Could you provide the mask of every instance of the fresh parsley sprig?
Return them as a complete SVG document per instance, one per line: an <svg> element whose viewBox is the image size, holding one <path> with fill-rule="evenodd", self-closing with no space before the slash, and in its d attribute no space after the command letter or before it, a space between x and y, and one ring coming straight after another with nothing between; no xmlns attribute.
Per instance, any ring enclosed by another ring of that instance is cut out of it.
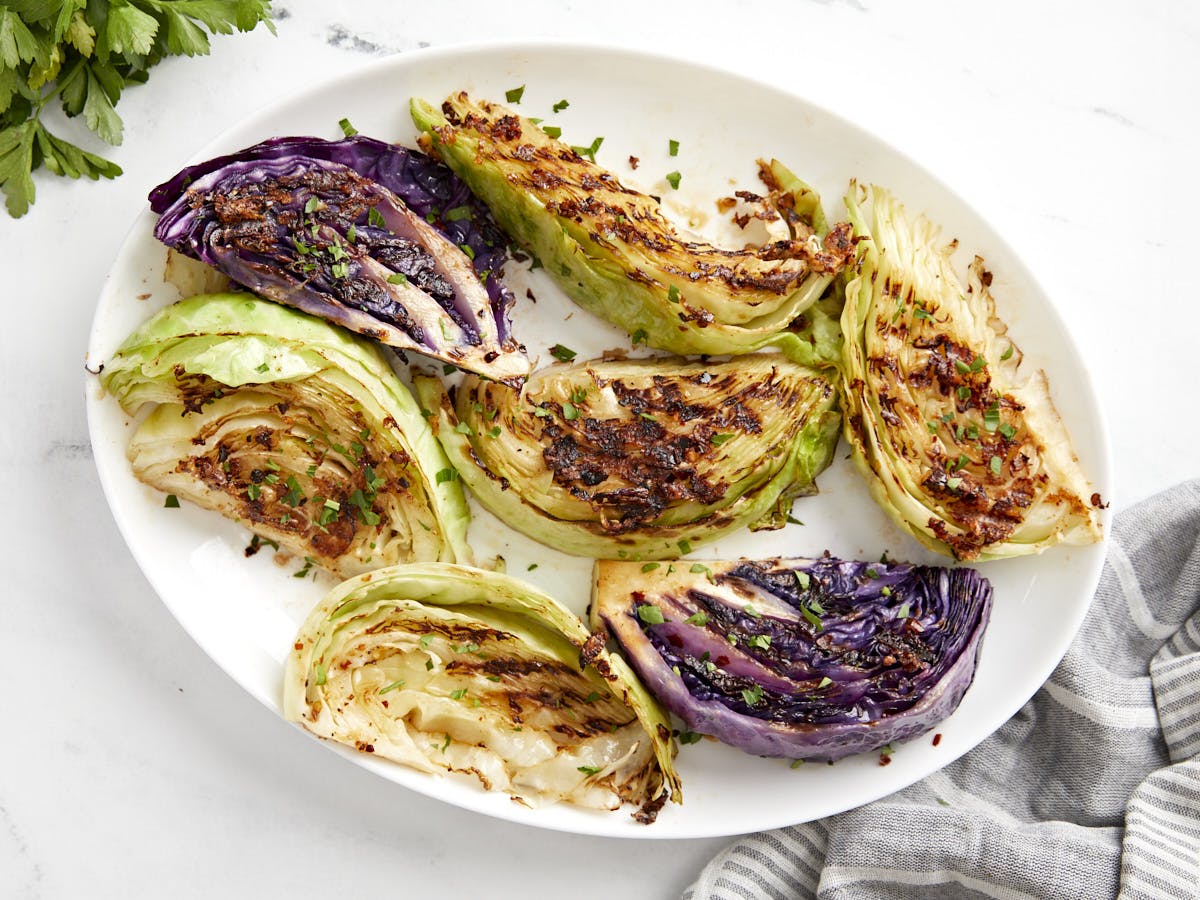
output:
<svg viewBox="0 0 1200 900"><path fill-rule="evenodd" d="M58 101L68 117L83 116L88 128L109 145L121 144L124 124L114 108L126 86L146 82L149 69L167 55L205 56L210 48L208 35L252 30L261 22L274 32L270 16L270 0L3 0L0 4L0 188L5 193L7 213L16 218L25 214L36 197L32 172L43 165L55 175L72 178L114 178L123 171L116 164L51 133L41 120L43 109Z"/></svg>

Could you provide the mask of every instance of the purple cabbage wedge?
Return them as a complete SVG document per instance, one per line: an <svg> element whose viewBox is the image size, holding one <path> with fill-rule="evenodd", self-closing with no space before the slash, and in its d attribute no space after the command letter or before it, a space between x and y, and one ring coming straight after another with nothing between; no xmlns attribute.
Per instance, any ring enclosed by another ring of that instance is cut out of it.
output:
<svg viewBox="0 0 1200 900"><path fill-rule="evenodd" d="M992 601L992 585L975 570L890 562L874 563L827 558L756 561L650 563L597 561L592 609L593 628L605 627L614 635L651 692L692 731L710 735L755 755L826 760L872 750L925 732L952 713L971 684Z"/></svg>
<svg viewBox="0 0 1200 900"><path fill-rule="evenodd" d="M510 332L509 313L514 297L499 277L509 244L484 207L445 165L419 152L357 135L336 142L309 137L281 137L185 169L150 193L151 209L160 214L154 235L166 245L215 267L243 286L274 301L295 307L402 350L412 350L516 387L531 370L522 348Z"/></svg>

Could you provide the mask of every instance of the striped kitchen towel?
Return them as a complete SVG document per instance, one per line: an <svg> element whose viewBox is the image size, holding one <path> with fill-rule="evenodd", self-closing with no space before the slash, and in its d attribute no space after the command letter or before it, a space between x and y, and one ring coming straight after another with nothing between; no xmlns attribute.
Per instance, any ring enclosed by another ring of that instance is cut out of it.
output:
<svg viewBox="0 0 1200 900"><path fill-rule="evenodd" d="M1200 480L1183 484L1118 514L1096 598L1080 633L1046 685L1010 721L971 752L934 775L890 797L823 820L741 838L711 862L684 895L687 900L747 898L1041 898L1200 898Z"/></svg>

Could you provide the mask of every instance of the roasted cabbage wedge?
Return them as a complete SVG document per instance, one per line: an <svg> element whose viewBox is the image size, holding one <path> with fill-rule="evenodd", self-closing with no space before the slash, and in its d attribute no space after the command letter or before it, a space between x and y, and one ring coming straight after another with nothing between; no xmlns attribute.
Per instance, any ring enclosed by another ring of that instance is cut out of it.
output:
<svg viewBox="0 0 1200 900"><path fill-rule="evenodd" d="M458 772L475 776L487 790L507 791L530 807L558 801L613 810L628 802L639 807L634 817L650 823L668 797L681 802L680 784L673 765L675 748L667 715L620 657L609 653L574 614L535 587L502 574L449 564L414 564L388 568L350 579L333 590L306 618L285 665L284 715L316 734L430 773Z"/></svg>
<svg viewBox="0 0 1200 900"><path fill-rule="evenodd" d="M337 142L310 137L279 137L186 168L150 193L151 208L160 215L154 235L167 246L209 264L256 293L326 319L401 350L412 350L501 381L519 384L531 369L507 319L514 298L501 276L509 244L486 210L444 164L422 153L355 134Z"/></svg>
<svg viewBox="0 0 1200 900"><path fill-rule="evenodd" d="M645 339L647 345L681 354L742 354L773 344L796 361L812 364L830 362L828 341L837 339L825 309L812 309L831 280L854 255L847 224L829 229L817 193L777 162L759 164L767 195L762 199L770 215L785 223L788 237L751 248L724 249L679 231L664 213L659 200L623 185L615 176L507 108L460 93L450 96L439 109L416 97L410 106L416 126L424 131L422 146L441 157L487 206L504 231L538 259L570 298L591 312Z"/></svg>
<svg viewBox="0 0 1200 900"><path fill-rule="evenodd" d="M840 426L834 385L824 375L774 354L756 354L725 362L691 362L672 357L640 360L601 360L548 367L534 373L520 391L470 376L450 396L434 376L413 379L419 400L431 413L437 435L464 482L486 508L510 526L554 548L582 556L645 559L672 557L739 528L781 528L796 497L816 492L815 478L831 461Z"/></svg>
<svg viewBox="0 0 1200 900"><path fill-rule="evenodd" d="M972 682L993 599L990 583L973 569L918 566L894 562L875 563L829 558L660 563L650 572L645 564L597 561L592 609L593 628L611 631L648 687L693 732L710 735L755 755L827 760L876 749L926 731L951 714Z"/></svg>
<svg viewBox="0 0 1200 900"><path fill-rule="evenodd" d="M1039 552L1058 543L1085 544L1100 540L1099 501L1074 455L1069 435L1052 402L1044 372L1021 373L1021 355L995 311L988 272L978 256L970 266L965 290L950 262L954 245L940 243L939 229L923 216L911 216L891 193L881 188L853 185L845 200L857 240L858 269L848 281L842 318L845 430L855 461L882 507L923 545L963 560L1009 557Z"/></svg>
<svg viewBox="0 0 1200 900"><path fill-rule="evenodd" d="M308 561L343 577L401 561L471 561L466 535L469 515L459 483L448 478L449 464L413 399L375 345L321 320L245 294L196 296L162 310L136 330L104 365L101 382L131 416L150 406L126 449L136 477L157 488L224 514Z"/></svg>

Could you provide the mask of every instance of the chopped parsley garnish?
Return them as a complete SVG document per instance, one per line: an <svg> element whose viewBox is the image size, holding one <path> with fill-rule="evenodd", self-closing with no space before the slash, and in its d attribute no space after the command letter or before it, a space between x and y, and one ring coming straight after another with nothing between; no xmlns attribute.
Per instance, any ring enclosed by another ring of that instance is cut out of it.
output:
<svg viewBox="0 0 1200 900"><path fill-rule="evenodd" d="M656 570L660 567L660 563L656 562L647 562L641 567L641 571L644 573Z"/></svg>
<svg viewBox="0 0 1200 900"><path fill-rule="evenodd" d="M913 309L914 317L918 319L931 319L932 315L929 311L922 307L918 306Z"/></svg>
<svg viewBox="0 0 1200 900"><path fill-rule="evenodd" d="M445 363L447 364L443 364L443 375L449 375L453 374L457 371L457 367L452 364Z"/></svg>
<svg viewBox="0 0 1200 900"><path fill-rule="evenodd" d="M957 397L961 400L968 400L971 396L971 389L967 386L959 386L956 390Z"/></svg>
<svg viewBox="0 0 1200 900"><path fill-rule="evenodd" d="M247 491L246 491L248 498L252 501L257 501L261 494L261 489L260 484L252 483L247 486Z"/></svg>
<svg viewBox="0 0 1200 900"><path fill-rule="evenodd" d="M1001 474L1002 458L998 455L993 455L989 462L989 468L993 475L999 476Z"/></svg>
<svg viewBox="0 0 1200 900"><path fill-rule="evenodd" d="M818 630L821 630L823 626L820 618L816 613L807 606L801 604L800 608L800 612L811 625Z"/></svg>
<svg viewBox="0 0 1200 900"><path fill-rule="evenodd" d="M716 446L720 446L735 436L731 433L719 433L713 435L710 439L711 443Z"/></svg>
<svg viewBox="0 0 1200 900"><path fill-rule="evenodd" d="M324 526L329 524L339 518L340 504L336 501L329 499L321 500L321 498L316 498L320 503L320 510L317 521L318 526Z"/></svg>
<svg viewBox="0 0 1200 900"><path fill-rule="evenodd" d="M577 767L578 771L590 776L595 775L602 771L601 767L582 765Z"/></svg>
<svg viewBox="0 0 1200 900"><path fill-rule="evenodd" d="M436 484L440 484L450 482L457 481L459 477L457 470L450 468L446 468L438 471L435 475L435 480Z"/></svg>
<svg viewBox="0 0 1200 900"><path fill-rule="evenodd" d="M631 338L631 343L635 345L646 342L648 337L647 330L638 328L633 334Z"/></svg>
<svg viewBox="0 0 1200 900"><path fill-rule="evenodd" d="M1016 428L1011 425L1005 423L1000 425L998 429L1001 435L1006 439L1011 440L1016 433Z"/></svg>
<svg viewBox="0 0 1200 900"><path fill-rule="evenodd" d="M457 433L467 435L469 436L473 434L473 431L469 425L464 422L460 422L455 426L454 431Z"/></svg>
<svg viewBox="0 0 1200 900"><path fill-rule="evenodd" d="M473 214L471 208L465 204L452 208L445 213L443 217L445 222L452 222L464 219L470 219Z"/></svg>
<svg viewBox="0 0 1200 900"><path fill-rule="evenodd" d="M408 277L403 273L394 273L387 276L388 283L398 285L408 284Z"/></svg>
<svg viewBox="0 0 1200 900"><path fill-rule="evenodd" d="M164 508L180 508L180 504L178 498L175 494L167 494L164 503Z"/></svg>
<svg viewBox="0 0 1200 900"><path fill-rule="evenodd" d="M963 478L959 477L952 477L947 479L946 484L948 489L953 490L957 490L961 486Z"/></svg>
<svg viewBox="0 0 1200 900"><path fill-rule="evenodd" d="M562 410L563 418L568 421L571 421L579 417L579 411L572 403L562 403Z"/></svg>
<svg viewBox="0 0 1200 900"><path fill-rule="evenodd" d="M501 426L495 426L486 433L489 437L494 439L499 437L501 433Z"/></svg>
<svg viewBox="0 0 1200 900"><path fill-rule="evenodd" d="M291 507L298 507L304 502L306 498L295 476L288 476L285 483L288 488L287 494L282 498L282 502ZM315 475L315 466L309 468L313 468Z"/></svg>
<svg viewBox="0 0 1200 900"><path fill-rule="evenodd" d="M549 349L550 354L560 361L570 362L577 356L577 352L560 344L556 344Z"/></svg>
<svg viewBox="0 0 1200 900"><path fill-rule="evenodd" d="M403 687L407 682L403 679L397 679L397 680L379 689L378 693L381 694L389 692Z"/></svg>
<svg viewBox="0 0 1200 900"><path fill-rule="evenodd" d="M671 285L668 290L668 298L669 302L676 303L680 303L680 292L677 286Z"/></svg>
<svg viewBox="0 0 1200 900"><path fill-rule="evenodd" d="M788 514L785 521L789 524L803 526L805 523L797 519L792 515Z"/></svg>
<svg viewBox="0 0 1200 900"><path fill-rule="evenodd" d="M685 624L693 625L701 627L707 625L709 618L707 613L703 611L697 611L684 620Z"/></svg>
<svg viewBox="0 0 1200 900"><path fill-rule="evenodd" d="M304 214L310 214L318 210L321 206L321 201L315 196L311 196L306 202L304 209Z"/></svg>
<svg viewBox="0 0 1200 900"><path fill-rule="evenodd" d="M833 683L831 678L825 675L817 685L818 688L823 688L828 686Z"/></svg>
<svg viewBox="0 0 1200 900"><path fill-rule="evenodd" d="M555 113L560 112L565 109L569 107L569 103L567 99L563 99L553 104L552 109Z"/></svg>
<svg viewBox="0 0 1200 900"><path fill-rule="evenodd" d="M658 624L662 624L666 621L660 608L651 604L642 604L636 607L637 617L644 623L648 625Z"/></svg>
<svg viewBox="0 0 1200 900"><path fill-rule="evenodd" d="M1011 358L1014 352L1014 345L1010 343L1010 345L1006 349L1004 353L1000 356L1000 360L1005 361Z"/></svg>
<svg viewBox="0 0 1200 900"><path fill-rule="evenodd" d="M762 702L764 692L761 685L755 685L753 688L741 690L741 695L744 702L749 706L754 706Z"/></svg>
<svg viewBox="0 0 1200 900"><path fill-rule="evenodd" d="M573 145L571 149L581 156L587 156L592 162L596 161L595 155L604 141L604 136L599 136L594 139L591 145L587 147Z"/></svg>
<svg viewBox="0 0 1200 900"><path fill-rule="evenodd" d="M463 243L458 245L459 248L469 259L474 260L475 256L475 251L469 244Z"/></svg>
<svg viewBox="0 0 1200 900"><path fill-rule="evenodd" d="M748 605L743 605L742 610L752 618L758 619L762 618L762 614L752 606Z"/></svg>
<svg viewBox="0 0 1200 900"><path fill-rule="evenodd" d="M765 650L770 649L771 639L771 635L755 635L749 638L745 643L750 647Z"/></svg>
<svg viewBox="0 0 1200 900"><path fill-rule="evenodd" d="M255 371L261 374L269 371L269 367L268 363L264 362L256 367Z"/></svg>
<svg viewBox="0 0 1200 900"><path fill-rule="evenodd" d="M811 582L810 576L807 572L801 571L796 571L794 574L800 589L806 591L810 588Z"/></svg>
<svg viewBox="0 0 1200 900"><path fill-rule="evenodd" d="M911 608L909 602L904 602L898 609L897 614L897 618L906 619L910 617Z"/></svg>
<svg viewBox="0 0 1200 900"><path fill-rule="evenodd" d="M374 205L368 209L368 224L375 227L386 228L386 222L383 216Z"/></svg>
<svg viewBox="0 0 1200 900"><path fill-rule="evenodd" d="M520 87L507 90L505 94L506 100L508 103L519 104L522 98L525 90L525 85L518 86Z"/></svg>
<svg viewBox="0 0 1200 900"><path fill-rule="evenodd" d="M456 700L461 700L467 695L468 691L464 688L460 688L455 690L450 693L450 698Z"/></svg>
<svg viewBox="0 0 1200 900"><path fill-rule="evenodd" d="M672 188L673 189L678 189L681 179L681 173L678 171L674 171L665 175L665 179Z"/></svg>
<svg viewBox="0 0 1200 900"><path fill-rule="evenodd" d="M679 732L678 737L679 743L682 745L687 745L701 741L702 735L698 733L688 730L683 731Z"/></svg>
<svg viewBox="0 0 1200 900"><path fill-rule="evenodd" d="M372 510L373 493L369 499L361 490L357 489L348 497L348 502L354 507L359 518L364 525L371 526L377 525L381 520L381 516Z"/></svg>
<svg viewBox="0 0 1200 900"><path fill-rule="evenodd" d="M314 558L310 556L304 556L304 564L302 568L293 574L293 577L298 578L305 578L311 571L316 562Z"/></svg>
<svg viewBox="0 0 1200 900"><path fill-rule="evenodd" d="M557 126L544 126L542 129L546 135L554 139L560 138L563 130Z"/></svg>
<svg viewBox="0 0 1200 900"><path fill-rule="evenodd" d="M357 129L352 125L348 118L341 118L338 123L345 137L351 137L359 133Z"/></svg>
<svg viewBox="0 0 1200 900"><path fill-rule="evenodd" d="M685 539L676 542L681 554L690 553L692 548L690 542Z"/></svg>
<svg viewBox="0 0 1200 900"><path fill-rule="evenodd" d="M680 146L679 141L673 139L669 139L668 144L668 148L669 156L673 157L678 155L679 147Z"/></svg>

